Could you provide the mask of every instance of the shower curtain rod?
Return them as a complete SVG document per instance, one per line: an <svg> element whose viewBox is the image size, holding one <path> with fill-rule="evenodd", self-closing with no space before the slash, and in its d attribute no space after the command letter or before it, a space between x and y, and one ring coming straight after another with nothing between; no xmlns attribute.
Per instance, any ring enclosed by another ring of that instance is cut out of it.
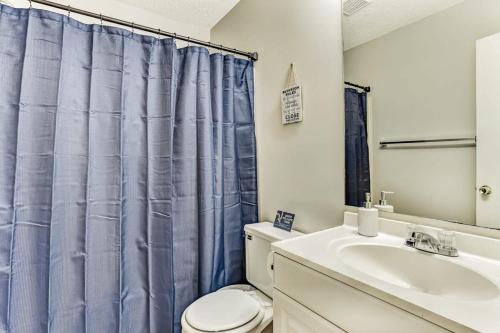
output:
<svg viewBox="0 0 500 333"><path fill-rule="evenodd" d="M369 86L365 86L367 87L359 85L349 82L345 81L344 84L347 85L355 87L363 90L368 93L369 92L371 91L371 87Z"/></svg>
<svg viewBox="0 0 500 333"><path fill-rule="evenodd" d="M98 14L88 11L66 5L63 5L55 2L44 0L28 0L31 8L32 2L63 10L67 10L69 15L70 13L74 13L98 19L102 22L104 21L120 25L134 29L140 30L172 38L207 47L247 57L254 61L258 60L258 52L248 52L209 42L169 32L130 22L108 16L102 14Z"/></svg>

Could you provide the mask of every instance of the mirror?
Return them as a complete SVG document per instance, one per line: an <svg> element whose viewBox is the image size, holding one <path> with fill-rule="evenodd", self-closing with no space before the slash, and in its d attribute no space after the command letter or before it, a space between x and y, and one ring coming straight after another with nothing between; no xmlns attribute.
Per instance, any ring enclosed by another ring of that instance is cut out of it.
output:
<svg viewBox="0 0 500 333"><path fill-rule="evenodd" d="M366 192L372 192L374 204L381 204L379 210L485 227L500 229L500 0L344 0L344 11L343 15L346 143L346 206L362 206Z"/></svg>

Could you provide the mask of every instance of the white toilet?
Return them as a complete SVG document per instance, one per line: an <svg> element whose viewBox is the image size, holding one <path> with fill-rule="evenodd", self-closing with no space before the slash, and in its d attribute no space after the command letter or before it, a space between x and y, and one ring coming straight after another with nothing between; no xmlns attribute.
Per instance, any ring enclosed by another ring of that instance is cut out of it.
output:
<svg viewBox="0 0 500 333"><path fill-rule="evenodd" d="M272 297L273 284L272 263L273 256L270 247L272 242L296 237L303 234L296 231L289 232L273 227L272 223L265 222L245 225L246 253L246 279L253 285L232 285L202 297L190 305L184 312L182 316L182 333L202 333L213 332L236 333L260 333L269 328L273 318Z"/></svg>

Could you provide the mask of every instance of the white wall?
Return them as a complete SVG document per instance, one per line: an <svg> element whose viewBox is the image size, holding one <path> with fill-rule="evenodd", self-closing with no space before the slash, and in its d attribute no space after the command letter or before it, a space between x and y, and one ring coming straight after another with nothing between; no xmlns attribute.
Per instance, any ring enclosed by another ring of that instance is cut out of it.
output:
<svg viewBox="0 0 500 333"><path fill-rule="evenodd" d="M178 21L170 20L159 14L133 6L128 5L116 0L51 0L55 2L94 12L132 22L160 29L167 31L185 35L204 40L210 40L210 29L206 27L183 23ZM99 23L99 20L75 14L71 14L72 17L86 23ZM7 0L15 7L28 7L30 3L26 0ZM33 3L33 7L47 9L51 11L67 14L67 12ZM137 31L138 33L147 34L141 31ZM178 43L179 47L184 44ZM113 24L105 23L108 26Z"/></svg>
<svg viewBox="0 0 500 333"><path fill-rule="evenodd" d="M378 143L382 139L475 136L475 40L500 31L500 0L467 0L461 4L345 52L345 78L349 81L372 86L374 142ZM391 199L397 212L412 215L452 220L473 224L475 220L475 148L450 148L379 150L377 143L372 151L374 155L374 190L377 197L380 190L389 190L397 192Z"/></svg>
<svg viewBox="0 0 500 333"><path fill-rule="evenodd" d="M341 224L344 205L344 137L341 14L341 0L243 0L214 27L211 33L213 42L226 44L237 48L259 52L259 59L255 66L256 82L255 103L258 161L260 219L273 221L277 210L282 209L296 214L296 227L303 231L313 231ZM294 61L299 81L303 88L305 114L303 123L281 126L280 93L286 84L289 66Z"/></svg>

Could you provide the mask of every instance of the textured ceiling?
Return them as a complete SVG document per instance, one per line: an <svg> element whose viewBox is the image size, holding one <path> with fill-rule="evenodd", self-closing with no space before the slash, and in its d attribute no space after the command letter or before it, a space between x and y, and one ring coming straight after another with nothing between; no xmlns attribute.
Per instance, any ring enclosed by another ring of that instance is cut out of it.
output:
<svg viewBox="0 0 500 333"><path fill-rule="evenodd" d="M464 1L465 0L373 0L372 3L362 9L358 12L349 17L343 16L344 49L346 50L362 44L409 24L413 23Z"/></svg>
<svg viewBox="0 0 500 333"><path fill-rule="evenodd" d="M211 28L235 6L240 0L119 0L120 2L131 5L158 13L169 19L182 22Z"/></svg>

